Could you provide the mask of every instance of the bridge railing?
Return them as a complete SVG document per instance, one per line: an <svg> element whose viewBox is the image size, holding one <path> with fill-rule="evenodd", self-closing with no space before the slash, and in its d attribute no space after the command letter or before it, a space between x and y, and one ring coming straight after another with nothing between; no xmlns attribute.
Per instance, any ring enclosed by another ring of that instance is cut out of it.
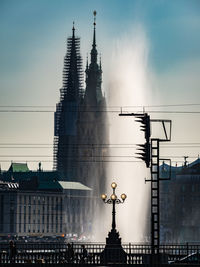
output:
<svg viewBox="0 0 200 267"><path fill-rule="evenodd" d="M70 260L67 253L67 243L60 243L56 242L54 243L16 243L17 253L14 255L12 255L9 248L9 244L0 243L0 263L51 263L55 264L62 263L69 263L70 261L76 263L98 264L102 263L102 253L106 247L104 243L73 243L73 255ZM151 246L148 244L137 244L130 243L126 244L121 244L126 254L126 260L125 264L141 264L148 263L150 258L151 252ZM188 243L184 244L176 244L160 245L160 254L165 256L168 260L176 260L193 253L200 253L200 244L191 244ZM83 258L82 251L82 245L84 245L87 251L87 257ZM113 247L108 253L116 255L118 252L117 248L113 250ZM120 254L119 257L115 257L120 259Z"/></svg>

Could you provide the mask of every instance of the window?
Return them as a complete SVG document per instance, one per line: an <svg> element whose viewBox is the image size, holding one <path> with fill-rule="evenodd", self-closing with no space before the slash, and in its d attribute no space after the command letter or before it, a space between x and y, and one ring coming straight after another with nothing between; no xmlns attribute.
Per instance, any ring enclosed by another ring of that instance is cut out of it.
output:
<svg viewBox="0 0 200 267"><path fill-rule="evenodd" d="M196 185L192 184L192 189L191 187L192 192L195 192L195 186Z"/></svg>
<svg viewBox="0 0 200 267"><path fill-rule="evenodd" d="M38 219L38 232L40 232L40 219Z"/></svg>

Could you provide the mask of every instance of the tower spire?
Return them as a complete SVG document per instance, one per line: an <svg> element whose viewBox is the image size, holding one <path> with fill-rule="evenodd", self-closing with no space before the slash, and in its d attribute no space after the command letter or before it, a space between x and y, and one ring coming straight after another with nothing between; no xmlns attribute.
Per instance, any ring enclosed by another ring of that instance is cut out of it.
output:
<svg viewBox="0 0 200 267"><path fill-rule="evenodd" d="M94 28L93 37L93 41L91 53L91 63L93 64L97 63L97 57L96 42L96 16L97 12L95 11L93 12L94 18L94 24L93 22Z"/></svg>
<svg viewBox="0 0 200 267"><path fill-rule="evenodd" d="M75 38L75 26L74 28L75 22L73 21L72 34L72 38Z"/></svg>
<svg viewBox="0 0 200 267"><path fill-rule="evenodd" d="M97 12L95 11L93 12L94 18L94 24L93 22L94 27L93 38L93 46L92 44L93 48L96 48L96 16Z"/></svg>

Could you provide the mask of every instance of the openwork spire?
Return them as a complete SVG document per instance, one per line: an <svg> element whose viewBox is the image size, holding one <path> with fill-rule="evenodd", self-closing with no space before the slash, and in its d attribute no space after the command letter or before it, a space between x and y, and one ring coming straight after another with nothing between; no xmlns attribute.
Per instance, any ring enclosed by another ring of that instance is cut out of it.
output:
<svg viewBox="0 0 200 267"><path fill-rule="evenodd" d="M73 21L72 34L67 40L67 52L64 58L63 79L63 85L60 91L60 102L56 105L55 120L54 129L55 133L54 142L54 168L63 174L65 174L67 178L73 180L74 177L76 177L76 171L75 160L76 156L75 152L71 152L71 146L68 144L72 144L76 138L78 132L77 127L78 115L78 111L79 105L83 97L83 88L82 83L83 83L82 60L80 54L80 38L75 36L75 30L74 23Z"/></svg>
<svg viewBox="0 0 200 267"><path fill-rule="evenodd" d="M67 99L72 101L76 101L81 97L82 97L83 92L82 85L83 76L82 75L82 60L80 54L80 38L79 38L75 36L75 32L74 21L73 23L72 32L72 36L67 39L67 51L66 55L64 59L63 78L63 87L61 90L61 100L63 99Z"/></svg>

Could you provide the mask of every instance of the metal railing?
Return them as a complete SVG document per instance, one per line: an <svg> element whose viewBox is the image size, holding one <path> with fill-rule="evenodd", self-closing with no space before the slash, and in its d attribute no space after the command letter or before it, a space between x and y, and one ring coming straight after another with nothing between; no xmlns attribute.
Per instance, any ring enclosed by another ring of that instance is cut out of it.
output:
<svg viewBox="0 0 200 267"><path fill-rule="evenodd" d="M82 243L73 243L73 254L69 258L68 251L68 244L55 242L56 243L16 243L16 253L12 254L10 250L9 244L0 243L0 263L45 263L55 264L64 263L68 263L72 262L78 264L82 263L91 264L102 264L102 254L105 248L105 243L84 243L84 246L87 251L87 256L83 256L82 250L83 250ZM160 251L161 258L165 258L165 264L169 261L176 260L193 253L200 253L200 244L190 244L188 243L184 244L160 245ZM151 250L151 246L146 244L134 244L130 243L128 244L122 244L122 247L125 252L126 256L126 260L125 264L148 264L150 260ZM107 254L111 253L110 254L114 253L115 257L119 252L119 254L116 258L120 259L120 251L117 247L108 248Z"/></svg>

